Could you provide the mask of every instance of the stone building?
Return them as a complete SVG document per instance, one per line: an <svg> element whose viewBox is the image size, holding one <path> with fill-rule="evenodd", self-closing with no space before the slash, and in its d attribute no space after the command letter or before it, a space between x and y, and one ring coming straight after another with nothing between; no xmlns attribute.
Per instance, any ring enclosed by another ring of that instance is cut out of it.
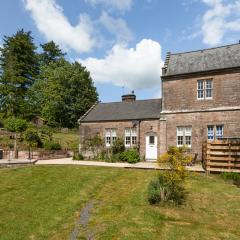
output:
<svg viewBox="0 0 240 240"><path fill-rule="evenodd" d="M162 70L162 99L137 101L134 94L123 96L123 101L118 103L100 103L95 106L80 119L80 133L82 141L88 136L98 133L105 139L106 147L110 146L115 137L122 137L125 141L127 148L137 144L141 155L145 155L146 159L156 159L158 155L162 154L166 151L168 146L180 146L187 145L194 153L198 153L198 158L201 159L203 142L216 139L240 137L240 44L231 45L196 51L173 54L168 53L166 59L165 64Z"/></svg>
<svg viewBox="0 0 240 240"><path fill-rule="evenodd" d="M105 147L110 148L117 137L124 139L125 147L128 148L135 147L139 149L140 154L148 160L155 160L159 154L159 127L160 123L159 121L161 109L161 99L141 100L136 100L136 96L133 92L132 94L124 95L123 94L121 102L105 103L96 103L80 120L80 146L83 146L85 140L95 135L100 135L101 138L105 140Z"/></svg>

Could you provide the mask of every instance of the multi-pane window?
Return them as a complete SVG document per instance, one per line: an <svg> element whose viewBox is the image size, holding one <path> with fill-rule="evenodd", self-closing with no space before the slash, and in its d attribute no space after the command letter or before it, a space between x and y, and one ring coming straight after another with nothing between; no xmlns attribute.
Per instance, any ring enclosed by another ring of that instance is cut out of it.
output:
<svg viewBox="0 0 240 240"><path fill-rule="evenodd" d="M223 137L223 126L221 125L217 126L216 127L216 139L222 139Z"/></svg>
<svg viewBox="0 0 240 240"><path fill-rule="evenodd" d="M109 129L105 129L105 141L106 147L110 147L114 142L115 141L117 136L116 131L116 129L112 128L107 128Z"/></svg>
<svg viewBox="0 0 240 240"><path fill-rule="evenodd" d="M208 129L207 136L208 136L208 140L214 140L214 126L208 126L207 131Z"/></svg>
<svg viewBox="0 0 240 240"><path fill-rule="evenodd" d="M137 144L137 129L135 128L126 128L125 131L125 146L127 147L136 146Z"/></svg>
<svg viewBox="0 0 240 240"><path fill-rule="evenodd" d="M208 140L221 139L223 138L223 125L219 125L215 126L208 126L207 129L207 136Z"/></svg>
<svg viewBox="0 0 240 240"><path fill-rule="evenodd" d="M155 136L149 136L149 143L150 145L154 145L155 143Z"/></svg>
<svg viewBox="0 0 240 240"><path fill-rule="evenodd" d="M190 127L177 127L177 146L180 147L184 145L189 146L187 147L191 147L192 143L191 144L192 138L192 128Z"/></svg>
<svg viewBox="0 0 240 240"><path fill-rule="evenodd" d="M206 80L205 85L206 83L205 91L206 89L206 96L205 94L206 98L207 99L212 98L213 87L212 80Z"/></svg>
<svg viewBox="0 0 240 240"><path fill-rule="evenodd" d="M197 99L212 99L213 95L213 83L212 79L209 79L205 80L198 80L197 83Z"/></svg>
<svg viewBox="0 0 240 240"><path fill-rule="evenodd" d="M197 83L197 95L198 93L197 98L200 99L204 99L204 80L198 80Z"/></svg>

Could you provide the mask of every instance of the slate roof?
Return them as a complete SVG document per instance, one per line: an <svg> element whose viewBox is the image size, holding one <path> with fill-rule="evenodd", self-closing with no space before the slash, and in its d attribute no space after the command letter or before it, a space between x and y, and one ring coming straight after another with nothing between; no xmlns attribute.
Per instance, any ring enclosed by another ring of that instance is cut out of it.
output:
<svg viewBox="0 0 240 240"><path fill-rule="evenodd" d="M223 69L229 68L240 67L240 44L234 44L230 45L202 50L175 54L168 53L165 63L165 72L163 68L163 76L170 76L190 73L207 71Z"/></svg>
<svg viewBox="0 0 240 240"><path fill-rule="evenodd" d="M123 102L103 103L99 103L95 106L84 116L80 119L80 122L93 122L106 121L129 120L135 120L152 119L156 119L160 118L161 107L162 103L161 99L152 99L148 100L138 100L131 102Z"/></svg>

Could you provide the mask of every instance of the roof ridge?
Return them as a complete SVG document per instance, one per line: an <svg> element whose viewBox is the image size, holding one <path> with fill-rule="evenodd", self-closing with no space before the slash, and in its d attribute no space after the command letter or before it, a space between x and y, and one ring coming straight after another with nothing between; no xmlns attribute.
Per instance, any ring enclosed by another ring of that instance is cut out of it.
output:
<svg viewBox="0 0 240 240"><path fill-rule="evenodd" d="M131 102L145 101L158 100L162 100L162 98L153 98L149 99L141 99L133 101ZM126 100L126 102L122 101L118 101L116 102L100 102L100 104L104 104L119 103L127 103L125 102L129 103L132 101L127 102Z"/></svg>
<svg viewBox="0 0 240 240"><path fill-rule="evenodd" d="M236 44L231 44L220 46L210 48L206 48L202 49L189 51L176 53L171 53L171 55L177 55L190 53L197 52L204 52L204 51L216 49L229 47L233 46L238 45L240 46L240 43L234 43Z"/></svg>

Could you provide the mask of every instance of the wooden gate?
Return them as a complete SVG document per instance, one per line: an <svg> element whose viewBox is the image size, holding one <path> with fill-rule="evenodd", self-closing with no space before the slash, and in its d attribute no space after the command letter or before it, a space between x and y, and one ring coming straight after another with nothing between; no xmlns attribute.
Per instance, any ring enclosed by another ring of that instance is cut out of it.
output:
<svg viewBox="0 0 240 240"><path fill-rule="evenodd" d="M209 141L207 143L203 144L203 161L206 171L213 172L240 172L240 139L229 139L225 140L221 140Z"/></svg>

